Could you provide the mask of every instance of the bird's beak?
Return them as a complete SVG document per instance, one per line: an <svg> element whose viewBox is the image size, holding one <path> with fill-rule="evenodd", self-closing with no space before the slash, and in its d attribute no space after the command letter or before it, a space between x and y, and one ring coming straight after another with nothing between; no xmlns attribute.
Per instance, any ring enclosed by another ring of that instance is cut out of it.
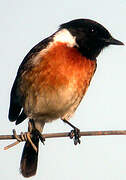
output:
<svg viewBox="0 0 126 180"><path fill-rule="evenodd" d="M105 42L111 45L124 45L124 43L111 37L110 39L106 39Z"/></svg>

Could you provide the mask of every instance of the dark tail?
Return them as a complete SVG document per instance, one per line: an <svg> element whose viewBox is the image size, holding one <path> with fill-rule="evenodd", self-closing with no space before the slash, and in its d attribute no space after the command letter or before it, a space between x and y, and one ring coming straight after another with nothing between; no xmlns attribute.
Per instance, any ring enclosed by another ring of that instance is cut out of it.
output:
<svg viewBox="0 0 126 180"><path fill-rule="evenodd" d="M20 165L20 170L21 174L25 177L30 177L36 174L37 167L38 157L38 151L36 152L33 148L31 144L27 141L25 144L23 151L21 160ZM33 133L33 135L31 139L34 144L36 145L37 149L39 149L39 139L38 135L37 135Z"/></svg>

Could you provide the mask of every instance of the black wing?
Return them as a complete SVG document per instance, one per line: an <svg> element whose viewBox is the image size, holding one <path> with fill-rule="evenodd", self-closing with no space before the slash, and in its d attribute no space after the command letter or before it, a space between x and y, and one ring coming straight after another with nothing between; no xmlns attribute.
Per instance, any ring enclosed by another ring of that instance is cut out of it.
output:
<svg viewBox="0 0 126 180"><path fill-rule="evenodd" d="M29 71L32 66L33 68L33 65L31 59L35 57L42 49L46 48L50 41L51 43L52 39L52 36L48 37L50 38L47 38L40 42L30 50L28 54L27 54L19 67L16 78L15 79L11 92L10 99L10 103L9 114L8 116L10 121L16 121L16 124L18 124L22 122L23 120L27 118L27 117L24 111L22 106L23 102L23 98L21 96L18 92L18 86L20 82L20 79L21 75L24 71L29 69Z"/></svg>

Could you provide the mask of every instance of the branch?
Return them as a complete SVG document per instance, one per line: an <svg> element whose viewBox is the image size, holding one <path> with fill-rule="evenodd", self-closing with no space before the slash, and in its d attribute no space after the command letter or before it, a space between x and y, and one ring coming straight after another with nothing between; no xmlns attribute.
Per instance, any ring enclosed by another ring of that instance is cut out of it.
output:
<svg viewBox="0 0 126 180"><path fill-rule="evenodd" d="M80 136L95 136L110 135L126 135L126 130L112 130L108 131L90 131L80 132ZM65 137L69 137L69 132L65 132L61 133L54 133L42 134L43 138L56 138ZM6 140L17 139L13 136L15 135L0 135L0 140ZM9 148L14 146L20 143L21 142L18 141L14 142L15 143L9 145L4 148L4 150L10 149ZM21 135L16 135L20 138L21 138Z"/></svg>
<svg viewBox="0 0 126 180"><path fill-rule="evenodd" d="M126 130L111 130L107 131L88 131L80 132L80 136L95 136L110 135L126 135ZM45 139L48 138L54 138L65 137L69 137L69 132L65 132L61 133L54 133L42 134L42 135ZM17 139L13 136L15 135L0 135L0 140L4 140ZM21 138L21 135L16 135L20 138Z"/></svg>

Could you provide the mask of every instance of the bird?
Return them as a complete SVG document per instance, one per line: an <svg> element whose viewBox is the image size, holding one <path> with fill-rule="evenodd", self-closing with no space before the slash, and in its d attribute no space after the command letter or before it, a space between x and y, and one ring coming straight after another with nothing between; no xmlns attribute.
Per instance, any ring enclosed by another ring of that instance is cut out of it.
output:
<svg viewBox="0 0 126 180"><path fill-rule="evenodd" d="M85 94L90 84L90 82L96 70L97 64L97 58L102 50L110 45L124 45L122 42L114 38L108 30L102 25L94 20L81 18L83 19L75 19L62 24L59 26L58 30L51 35L40 42L32 48L24 58L18 69L16 77L12 87L10 95L9 120L16 123L16 126L28 118L29 120L28 130L32 136L31 135L31 140L38 150L36 152L29 140L25 142L20 164L20 172L25 177L30 177L35 175L37 170L38 159L39 139L44 143L44 139L41 134L46 123L59 119L70 125L73 129L72 133L74 134L74 138L75 144L80 143L79 136L79 130L69 122Z"/></svg>

